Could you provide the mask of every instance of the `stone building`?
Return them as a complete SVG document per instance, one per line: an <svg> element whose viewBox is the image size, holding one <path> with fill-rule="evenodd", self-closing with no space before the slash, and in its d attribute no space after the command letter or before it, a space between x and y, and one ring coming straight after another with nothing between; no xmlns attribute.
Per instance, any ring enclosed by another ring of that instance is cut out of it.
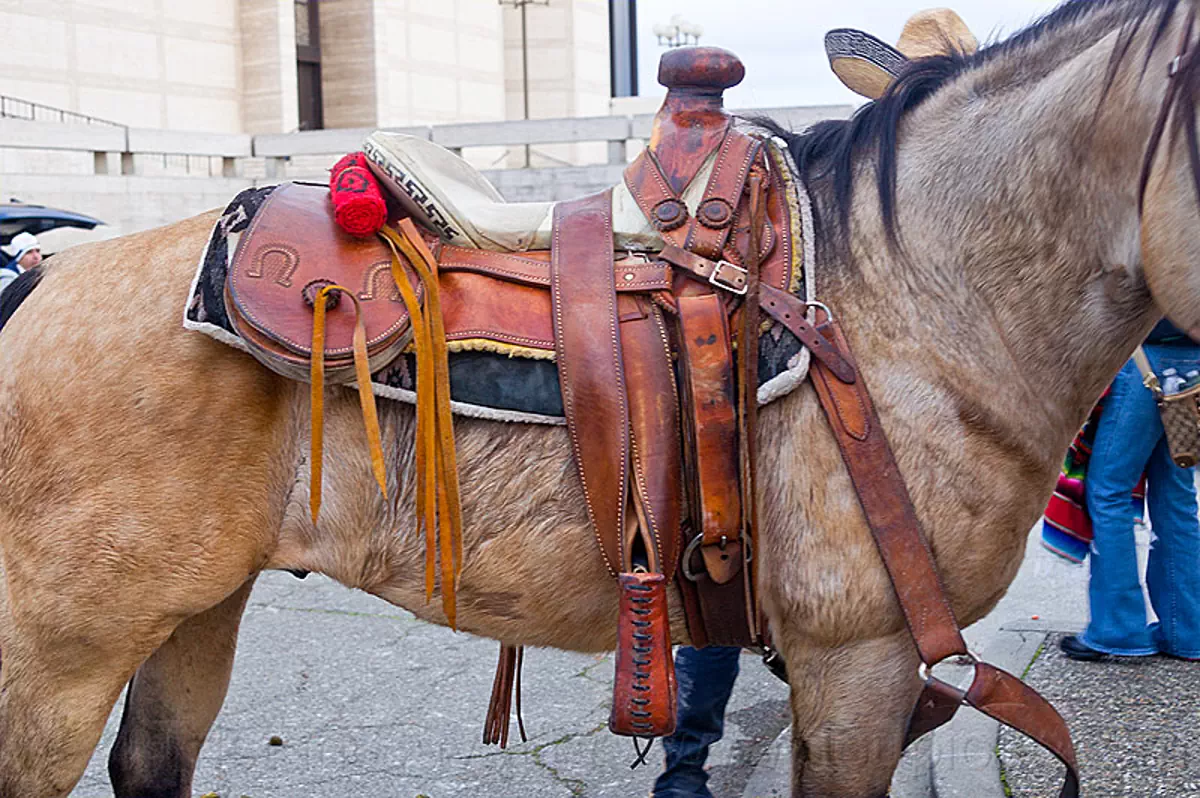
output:
<svg viewBox="0 0 1200 798"><path fill-rule="evenodd" d="M524 106L520 11L497 0L0 0L0 30L7 32L0 53L0 94L136 127L226 133L281 133L314 128L398 126L523 118ZM554 0L525 9L531 118L602 115L610 112L609 3L604 0Z"/></svg>

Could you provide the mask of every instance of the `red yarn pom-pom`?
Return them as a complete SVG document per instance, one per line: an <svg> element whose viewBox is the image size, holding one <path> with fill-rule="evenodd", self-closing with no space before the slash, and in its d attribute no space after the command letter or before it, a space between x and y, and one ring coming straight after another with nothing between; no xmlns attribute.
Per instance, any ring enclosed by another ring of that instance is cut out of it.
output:
<svg viewBox="0 0 1200 798"><path fill-rule="evenodd" d="M339 226L349 234L359 237L368 237L374 235L382 229L387 219L387 207L378 181L370 171L362 152L348 154L336 164L331 172L330 189L335 212L335 219Z"/></svg>

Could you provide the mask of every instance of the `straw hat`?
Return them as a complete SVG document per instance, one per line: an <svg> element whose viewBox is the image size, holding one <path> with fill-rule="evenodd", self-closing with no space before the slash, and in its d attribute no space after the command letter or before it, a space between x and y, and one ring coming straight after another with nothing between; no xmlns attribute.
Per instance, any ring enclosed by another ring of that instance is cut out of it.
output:
<svg viewBox="0 0 1200 798"><path fill-rule="evenodd" d="M857 93L870 99L879 99L909 60L955 52L970 54L978 50L978 41L958 14L945 8L918 12L908 20L895 47L871 35L856 29L835 29L825 36L825 45L832 69L845 85Z"/></svg>

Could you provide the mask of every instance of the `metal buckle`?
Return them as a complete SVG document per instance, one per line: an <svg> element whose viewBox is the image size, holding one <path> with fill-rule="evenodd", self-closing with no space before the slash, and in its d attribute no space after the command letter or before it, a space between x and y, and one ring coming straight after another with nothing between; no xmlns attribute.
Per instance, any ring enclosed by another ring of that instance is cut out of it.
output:
<svg viewBox="0 0 1200 798"><path fill-rule="evenodd" d="M739 296L743 296L747 293L748 287L747 283L748 271L724 259L717 261L708 281L713 285ZM731 280L724 279L721 275L724 269L731 269L741 277L740 288L736 279L737 275Z"/></svg>

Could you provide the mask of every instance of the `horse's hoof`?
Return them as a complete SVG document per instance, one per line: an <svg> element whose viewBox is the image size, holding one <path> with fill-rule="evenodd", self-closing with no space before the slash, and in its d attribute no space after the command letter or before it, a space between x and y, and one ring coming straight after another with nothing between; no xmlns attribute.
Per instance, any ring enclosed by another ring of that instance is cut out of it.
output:
<svg viewBox="0 0 1200 798"><path fill-rule="evenodd" d="M1092 648L1084 643L1076 635L1070 635L1062 639L1059 645L1061 650L1068 658L1079 661L1098 661L1106 658L1109 655Z"/></svg>

